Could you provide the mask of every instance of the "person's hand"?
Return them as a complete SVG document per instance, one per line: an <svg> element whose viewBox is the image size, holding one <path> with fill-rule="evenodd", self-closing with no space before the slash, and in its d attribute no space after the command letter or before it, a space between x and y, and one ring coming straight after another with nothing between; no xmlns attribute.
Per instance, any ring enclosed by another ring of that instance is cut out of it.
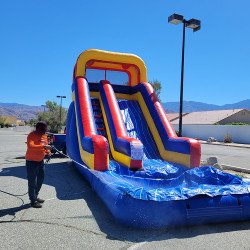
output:
<svg viewBox="0 0 250 250"><path fill-rule="evenodd" d="M45 145L44 148L45 149L47 150L51 150L53 148L49 145Z"/></svg>
<svg viewBox="0 0 250 250"><path fill-rule="evenodd" d="M52 153L50 152L46 154L46 157L50 158L52 155Z"/></svg>

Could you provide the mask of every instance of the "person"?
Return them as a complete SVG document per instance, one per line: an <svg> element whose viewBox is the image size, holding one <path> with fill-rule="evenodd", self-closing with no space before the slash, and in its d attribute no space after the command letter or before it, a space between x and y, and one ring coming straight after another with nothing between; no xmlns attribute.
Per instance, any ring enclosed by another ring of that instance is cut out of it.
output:
<svg viewBox="0 0 250 250"><path fill-rule="evenodd" d="M28 191L30 202L32 207L37 208L41 208L44 201L43 199L38 198L38 195L43 183L44 179L44 158L50 154L51 147L48 143L48 139L46 134L47 130L47 125L44 121L39 121L36 125L35 131L31 132L27 137L27 149L25 157L26 161L27 174L28 184Z"/></svg>

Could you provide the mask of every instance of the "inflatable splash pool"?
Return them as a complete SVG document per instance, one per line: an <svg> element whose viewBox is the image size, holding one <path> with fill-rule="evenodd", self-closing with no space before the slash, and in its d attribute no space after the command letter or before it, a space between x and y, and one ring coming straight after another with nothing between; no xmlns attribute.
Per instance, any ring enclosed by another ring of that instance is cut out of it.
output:
<svg viewBox="0 0 250 250"><path fill-rule="evenodd" d="M78 58L74 69L72 89L72 102L68 110L66 143L68 155L74 160L76 166L79 170L90 183L93 189L104 202L116 220L125 225L143 228L162 228L172 226L178 226L231 221L246 220L250 219L250 202L249 185L240 178L223 172L211 166L200 167L200 145L197 140L177 136L170 122L151 85L147 83L147 69L141 58L131 54L117 53L91 49L83 52Z"/></svg>

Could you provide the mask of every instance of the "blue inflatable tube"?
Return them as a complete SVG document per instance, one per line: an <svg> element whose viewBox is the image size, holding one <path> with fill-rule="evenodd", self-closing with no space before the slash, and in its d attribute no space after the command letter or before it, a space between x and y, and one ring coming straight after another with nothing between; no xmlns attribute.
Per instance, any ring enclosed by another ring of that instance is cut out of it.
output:
<svg viewBox="0 0 250 250"><path fill-rule="evenodd" d="M211 197L204 195L195 196L184 200L170 200L166 201L138 199L133 197L129 194L109 184L116 179L105 176L103 172L95 172L78 164L75 164L79 170L91 184L93 189L103 201L111 212L114 217L119 223L132 227L146 229L156 229L179 226L193 225L222 222L248 220L250 219L250 214L249 210L250 206L250 194L234 195L227 195Z"/></svg>

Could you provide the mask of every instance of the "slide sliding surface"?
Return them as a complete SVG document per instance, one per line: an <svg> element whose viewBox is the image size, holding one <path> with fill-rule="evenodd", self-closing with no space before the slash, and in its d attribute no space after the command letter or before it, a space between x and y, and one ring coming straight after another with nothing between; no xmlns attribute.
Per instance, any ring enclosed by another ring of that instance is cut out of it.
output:
<svg viewBox="0 0 250 250"><path fill-rule="evenodd" d="M175 178L188 169L181 164L168 162L161 157L154 139L138 102L133 100L118 100L119 107L121 112L122 116L127 132L130 137L135 138L141 141L144 147L143 163L143 167L144 171L141 171L135 174L139 177L150 178L164 178L162 179L171 178ZM124 174L131 175L131 173L126 173L126 171L120 167L114 171ZM112 167L112 161L111 164Z"/></svg>
<svg viewBox="0 0 250 250"><path fill-rule="evenodd" d="M161 158L167 161L181 164L187 167L198 167L200 164L201 151L200 147L200 143L196 140L188 138L182 137L178 137L175 132L162 106L158 100L154 91L151 85L147 83L141 83L133 87L129 86L113 86L117 99L130 100L137 101L139 105L153 137Z"/></svg>
<svg viewBox="0 0 250 250"><path fill-rule="evenodd" d="M144 161L148 159L158 159L162 161L156 144L148 126L144 116L138 102L133 100L118 100L119 107L121 111L122 116L127 132L130 137L135 138L139 140L143 143L144 149L144 153L143 157Z"/></svg>

